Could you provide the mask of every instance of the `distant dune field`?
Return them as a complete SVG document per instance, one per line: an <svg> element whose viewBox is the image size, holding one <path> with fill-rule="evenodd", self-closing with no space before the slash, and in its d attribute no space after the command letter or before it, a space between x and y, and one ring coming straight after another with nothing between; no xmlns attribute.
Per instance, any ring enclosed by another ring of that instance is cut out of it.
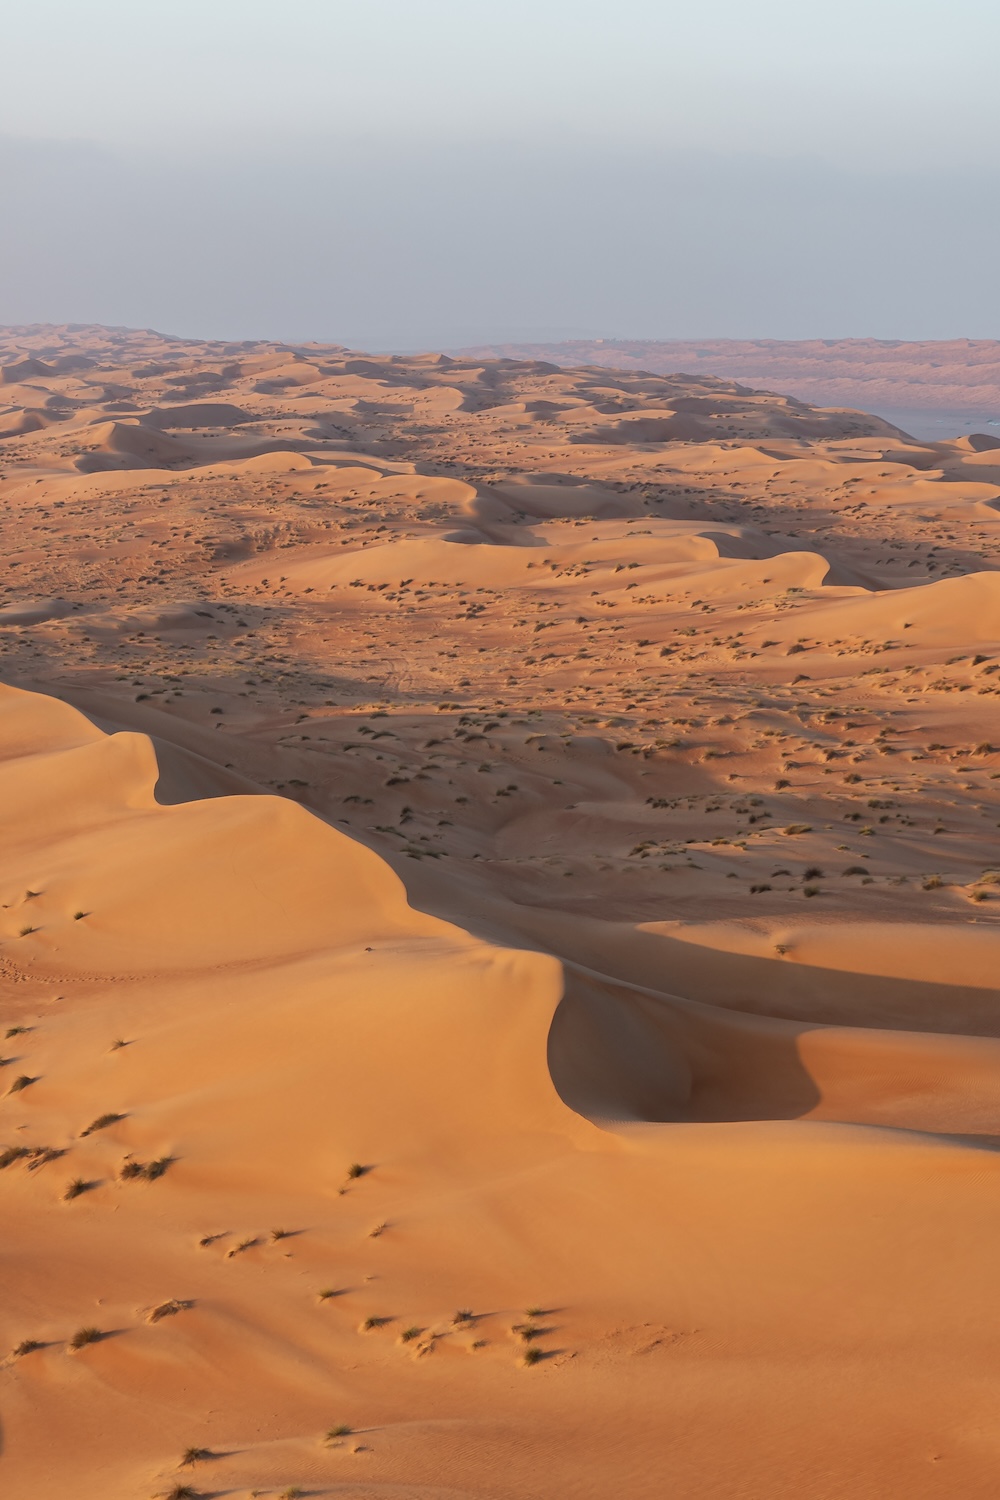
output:
<svg viewBox="0 0 1000 1500"><path fill-rule="evenodd" d="M812 340L635 340L599 339L550 344L497 345L464 352L482 356L544 359L565 366L596 364L661 373L684 371L733 379L757 387L781 391L819 406L852 406L876 413L926 438L948 438L982 427L1000 429L1000 341L958 339L946 341L887 341L870 339Z"/></svg>

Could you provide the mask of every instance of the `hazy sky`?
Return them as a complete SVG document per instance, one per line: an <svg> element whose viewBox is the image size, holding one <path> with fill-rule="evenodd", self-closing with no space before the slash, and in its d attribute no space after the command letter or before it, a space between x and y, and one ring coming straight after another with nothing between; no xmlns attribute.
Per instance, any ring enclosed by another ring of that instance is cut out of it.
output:
<svg viewBox="0 0 1000 1500"><path fill-rule="evenodd" d="M996 0L563 0L267 0L31 0L3 15L4 82L0 98L0 321L97 321L146 325L186 334L336 339L382 347L562 336L1000 336L995 247L1000 221L999 5Z"/></svg>

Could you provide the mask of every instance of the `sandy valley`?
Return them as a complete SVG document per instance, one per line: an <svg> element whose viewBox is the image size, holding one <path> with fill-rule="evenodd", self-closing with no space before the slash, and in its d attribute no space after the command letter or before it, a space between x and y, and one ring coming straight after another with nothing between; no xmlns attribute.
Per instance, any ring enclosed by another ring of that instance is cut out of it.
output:
<svg viewBox="0 0 1000 1500"><path fill-rule="evenodd" d="M1000 1208L1000 437L920 441L875 416L755 391L729 380L507 359L368 356L337 347L199 343L119 329L0 329L0 819L0 1197L4 1222L0 1363L2 1461L10 1500L337 1496L352 1500L894 1500L995 1495L1000 1443L996 1390Z"/></svg>

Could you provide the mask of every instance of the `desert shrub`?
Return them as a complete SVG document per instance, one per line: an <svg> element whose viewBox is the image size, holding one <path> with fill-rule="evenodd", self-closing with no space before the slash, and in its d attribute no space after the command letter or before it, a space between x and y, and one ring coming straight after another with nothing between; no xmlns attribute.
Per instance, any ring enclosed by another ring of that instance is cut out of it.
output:
<svg viewBox="0 0 1000 1500"><path fill-rule="evenodd" d="M232 1258L241 1253L257 1245L258 1241L256 1237L246 1237L227 1251L227 1258Z"/></svg>
<svg viewBox="0 0 1000 1500"><path fill-rule="evenodd" d="M126 1117L122 1114L110 1112L96 1117L81 1133L81 1138L102 1130Z"/></svg>
<svg viewBox="0 0 1000 1500"><path fill-rule="evenodd" d="M192 1305L190 1301L177 1299L171 1299L152 1308L147 1317L149 1323L154 1324L166 1317L175 1315L181 1311L188 1309Z"/></svg>
<svg viewBox="0 0 1000 1500"><path fill-rule="evenodd" d="M208 1460L214 1457L212 1451L206 1448L195 1446L190 1446L184 1451L181 1461L182 1466L189 1465L202 1461Z"/></svg>
<svg viewBox="0 0 1000 1500"><path fill-rule="evenodd" d="M98 1342L104 1337L102 1330L93 1326L85 1326L77 1331L69 1342L69 1347L74 1350L78 1350L90 1344Z"/></svg>

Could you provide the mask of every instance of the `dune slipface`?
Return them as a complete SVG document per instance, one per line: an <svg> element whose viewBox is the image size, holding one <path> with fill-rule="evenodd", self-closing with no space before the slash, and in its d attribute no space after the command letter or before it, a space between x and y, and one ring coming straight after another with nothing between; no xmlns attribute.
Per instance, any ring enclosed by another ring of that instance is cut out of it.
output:
<svg viewBox="0 0 1000 1500"><path fill-rule="evenodd" d="M1000 601L997 560L1000 462L989 438L927 444L858 411L815 408L718 379L497 360L366 357L337 347L199 344L99 329L7 329L0 343L0 516L8 565L0 617L0 1195L4 1226L0 1377L5 1493L45 1500L294 1493L443 1500L992 1496L995 1491L995 1243L1000 1221Z"/></svg>

